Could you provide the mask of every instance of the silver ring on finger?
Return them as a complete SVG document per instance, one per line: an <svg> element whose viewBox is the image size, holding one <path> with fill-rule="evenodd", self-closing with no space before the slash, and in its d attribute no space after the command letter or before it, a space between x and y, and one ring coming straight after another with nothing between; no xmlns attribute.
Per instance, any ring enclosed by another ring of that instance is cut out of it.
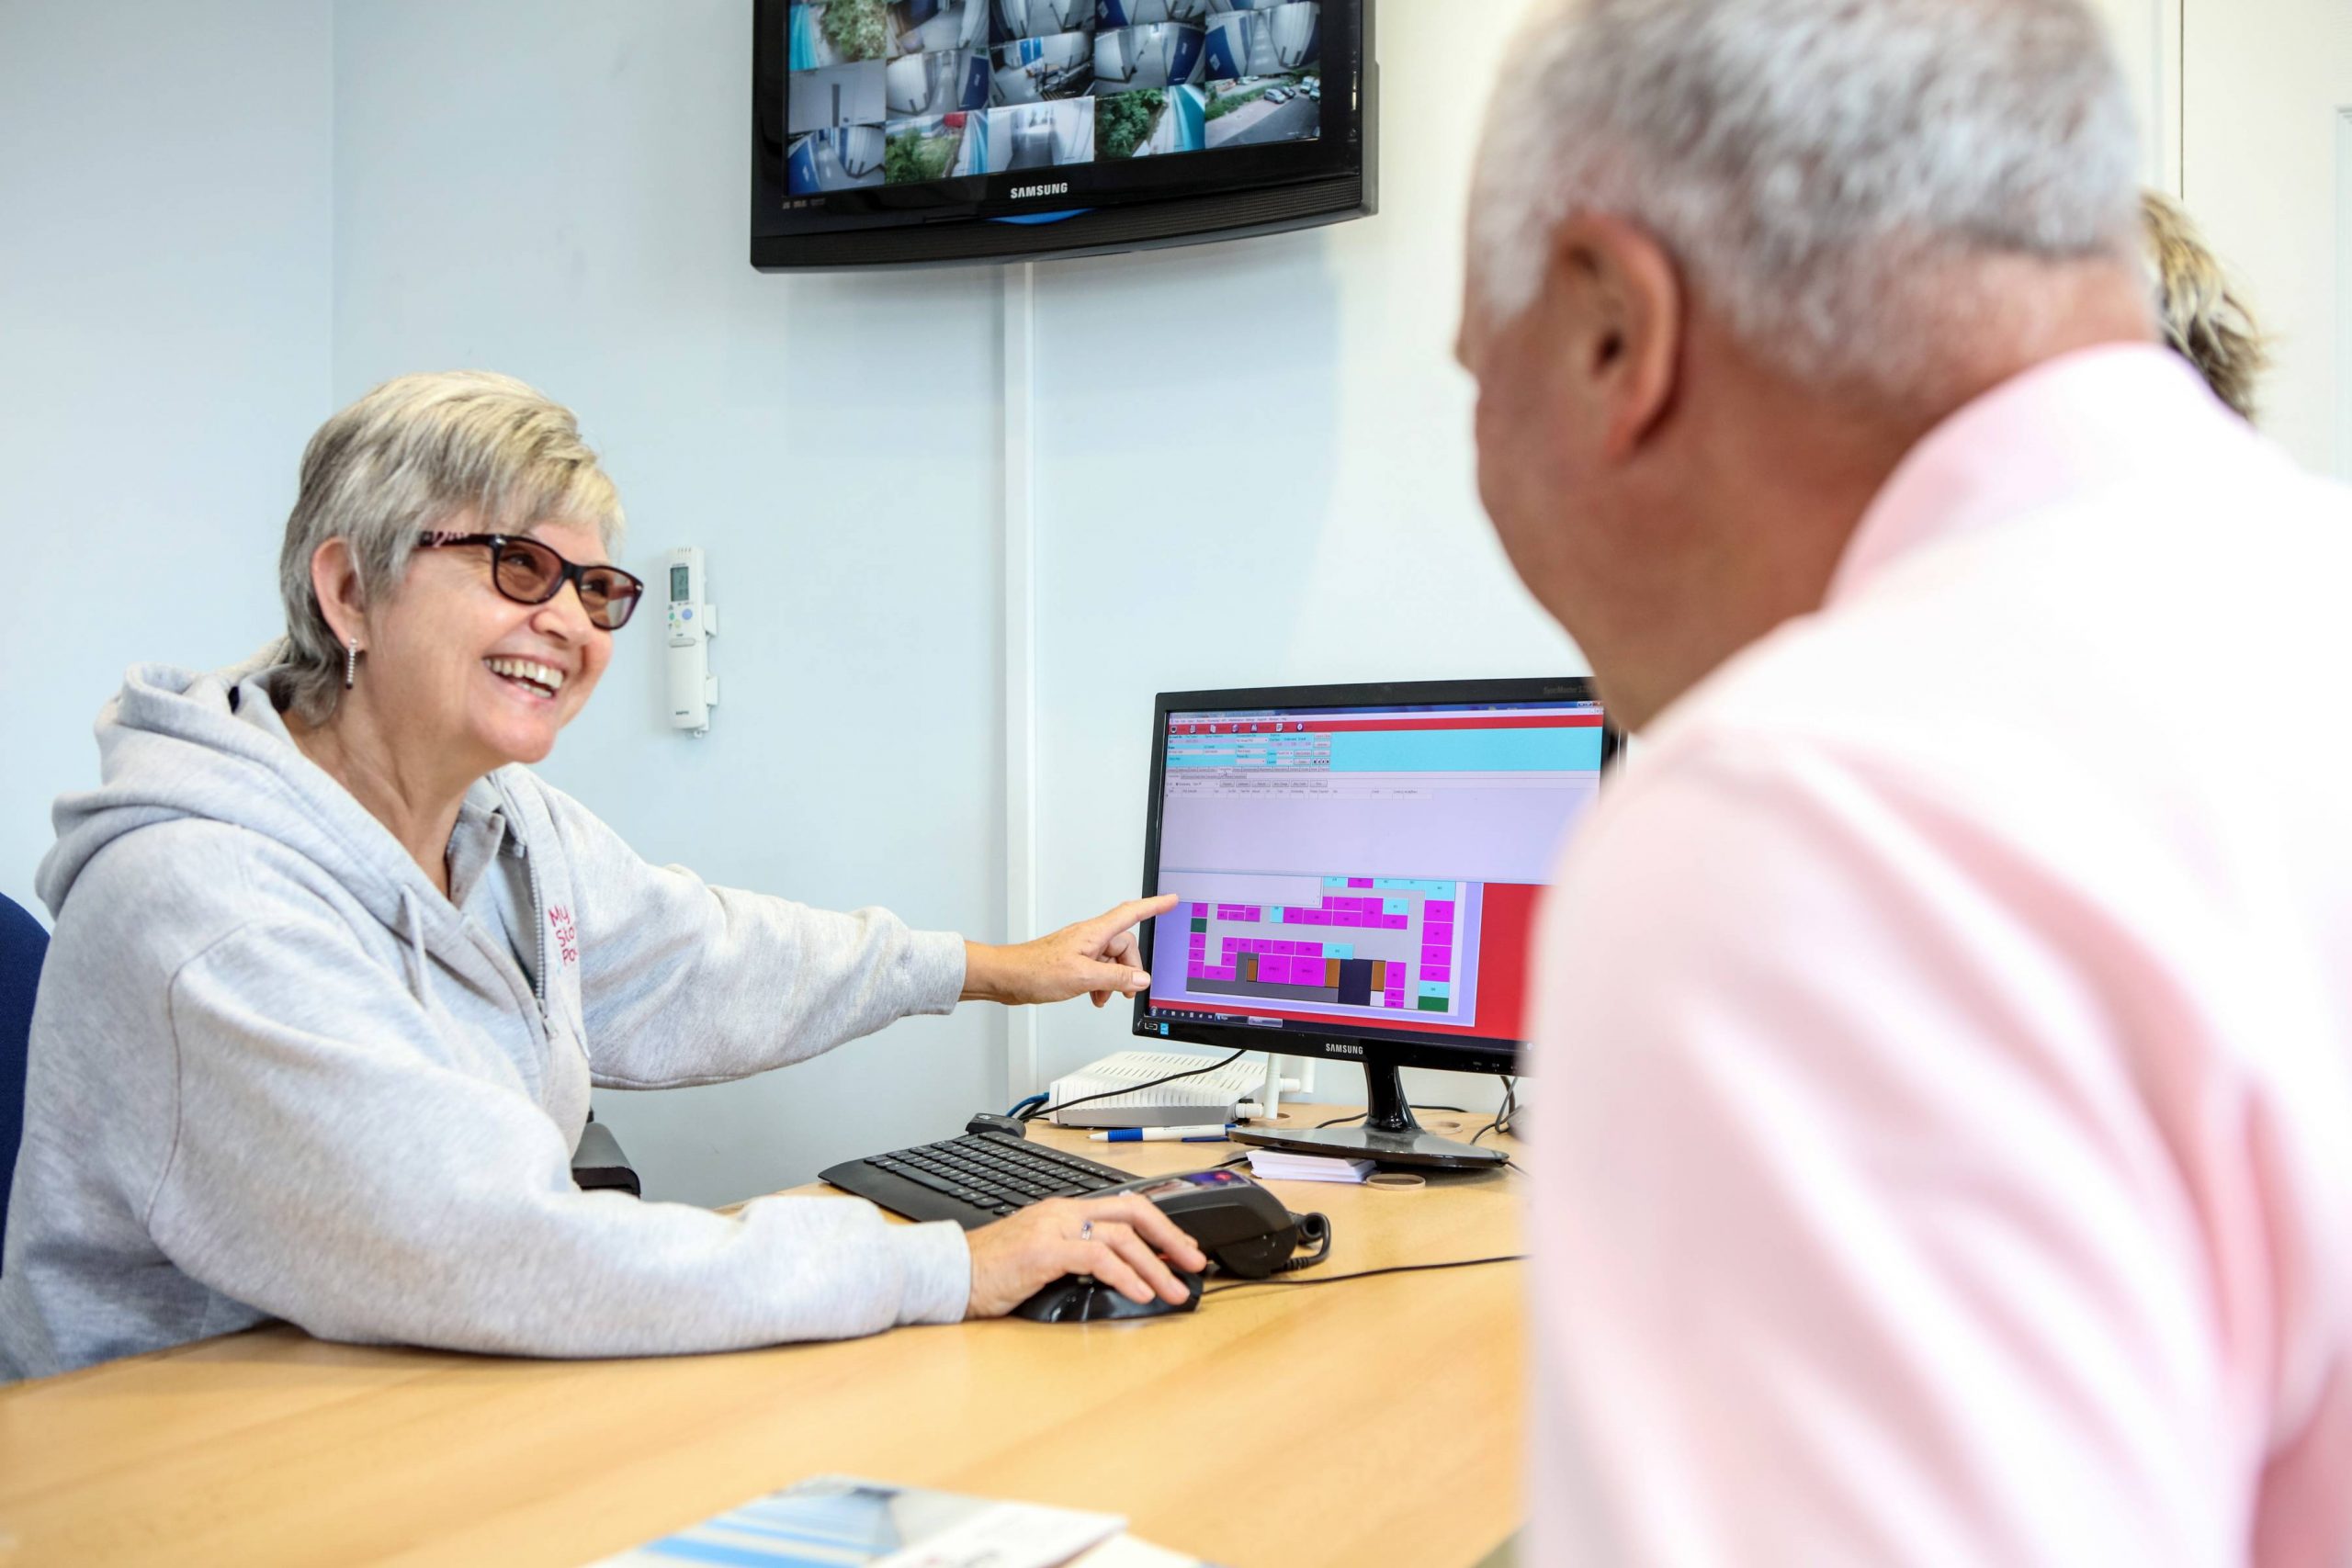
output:
<svg viewBox="0 0 2352 1568"><path fill-rule="evenodd" d="M1091 1242L1093 1230L1093 1222L1090 1218L1081 1224L1079 1238L1081 1242Z"/></svg>

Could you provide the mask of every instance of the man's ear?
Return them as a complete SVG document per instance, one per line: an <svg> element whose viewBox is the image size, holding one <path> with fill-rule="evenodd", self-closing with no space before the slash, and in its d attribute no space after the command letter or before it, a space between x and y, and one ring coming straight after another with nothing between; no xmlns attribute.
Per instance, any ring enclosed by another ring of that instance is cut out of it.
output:
<svg viewBox="0 0 2352 1568"><path fill-rule="evenodd" d="M1687 300L1679 269L1667 251L1642 229L1608 215L1586 214L1571 217L1554 232L1554 272L1572 291L1577 361L1571 367L1600 410L1602 456L1619 461L1634 455L1664 419L1675 397L1685 331Z"/></svg>
<svg viewBox="0 0 2352 1568"><path fill-rule="evenodd" d="M356 558L347 539L338 536L319 545L310 562L311 582L324 618L339 642L346 644L358 637L365 651L365 603Z"/></svg>

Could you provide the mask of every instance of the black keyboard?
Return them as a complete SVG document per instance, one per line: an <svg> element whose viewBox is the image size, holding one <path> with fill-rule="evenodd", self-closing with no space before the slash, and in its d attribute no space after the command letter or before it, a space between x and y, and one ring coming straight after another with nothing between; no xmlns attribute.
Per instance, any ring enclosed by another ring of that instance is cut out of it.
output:
<svg viewBox="0 0 2352 1568"><path fill-rule="evenodd" d="M978 1133L836 1165L819 1173L821 1180L916 1221L954 1220L969 1230L1045 1198L1075 1195L1131 1182L1135 1174L1002 1134Z"/></svg>

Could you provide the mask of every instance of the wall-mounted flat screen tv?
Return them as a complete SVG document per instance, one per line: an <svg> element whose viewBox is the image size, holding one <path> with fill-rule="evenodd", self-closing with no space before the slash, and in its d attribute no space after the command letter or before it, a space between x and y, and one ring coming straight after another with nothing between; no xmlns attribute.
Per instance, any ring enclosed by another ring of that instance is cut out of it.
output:
<svg viewBox="0 0 2352 1568"><path fill-rule="evenodd" d="M1091 254L1263 233L1367 216L1377 207L1371 0L755 0L752 262L764 270L820 269Z"/></svg>

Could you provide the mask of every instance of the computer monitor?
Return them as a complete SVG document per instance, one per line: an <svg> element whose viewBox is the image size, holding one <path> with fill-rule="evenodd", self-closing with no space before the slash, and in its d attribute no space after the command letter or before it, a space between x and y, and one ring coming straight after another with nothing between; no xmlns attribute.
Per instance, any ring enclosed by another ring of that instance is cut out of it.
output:
<svg viewBox="0 0 2352 1568"><path fill-rule="evenodd" d="M1566 833L1594 800L1619 741L1587 679L1563 678L1316 686L1161 694L1155 707L1144 876L1145 895L1176 894L1177 908L1146 924L1141 945L1153 983L1136 1001L1135 1032L1156 1039L1361 1062L1370 1105L1363 1126L1295 1131L1247 1128L1238 1142L1395 1164L1461 1168L1500 1162L1498 1152L1430 1134L1415 1122L1397 1076L1403 1066L1510 1074L1528 1032L1528 957L1535 908Z"/></svg>

